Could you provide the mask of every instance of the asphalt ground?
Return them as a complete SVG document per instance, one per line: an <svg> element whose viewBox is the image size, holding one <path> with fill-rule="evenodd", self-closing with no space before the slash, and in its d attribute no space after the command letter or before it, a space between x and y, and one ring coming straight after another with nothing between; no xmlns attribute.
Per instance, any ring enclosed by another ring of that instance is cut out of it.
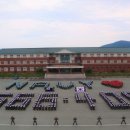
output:
<svg viewBox="0 0 130 130"><path fill-rule="evenodd" d="M126 110L111 110L101 97L99 96L99 92L102 91L112 91L116 92L120 95L121 90L122 91L129 91L130 93L130 79L128 78L103 78L105 79L98 80L94 80L93 89L87 89L87 91L92 97L96 99L96 110L90 110L87 103L76 103L74 97L74 88L73 88L69 90L64 90L57 88L56 89L56 84L58 80L54 81L49 81L51 86L55 87L55 91L55 92L59 94L58 101L58 106L56 111L35 111L31 108L36 100L41 93L45 92L43 88L36 88L33 90L29 90L29 87L35 82L43 82L41 81L34 81L27 79L20 79L16 80L12 79L0 79L0 93L13 93L15 97L18 93L34 93L35 95L30 104L25 111L11 110L5 110L4 104L0 109L0 130L36 130L34 129L41 130L67 130L65 129L72 130L99 130L97 129L104 130L108 130L112 129L117 130L126 130L130 129L130 109ZM114 80L116 79L121 80L125 83L124 84L123 88L119 89L109 88L111 87L106 87L100 84L101 80ZM6 86L7 86L16 81L21 83L27 81L29 82L29 84L21 90L17 90L16 88L12 88L9 90L5 90ZM101 126L96 126L97 118L99 115L102 117L102 121L103 125ZM14 115L16 124L15 126L11 126L10 123L10 117ZM126 116L126 119L127 125L120 125L121 119L122 116ZM54 121L54 117L59 117L59 126L53 126ZM73 121L73 117L77 117L78 126L72 126ZM37 117L38 126L33 126L33 116ZM69 100L69 104L68 102L67 104L63 103L63 98L65 98L66 96ZM78 80L74 80L75 86L82 86L82 85L78 83ZM67 81L63 81L61 82L65 84L69 82L69 80ZM12 100L12 98L8 98L8 102ZM124 100L125 100L130 103L130 101L124 98Z"/></svg>

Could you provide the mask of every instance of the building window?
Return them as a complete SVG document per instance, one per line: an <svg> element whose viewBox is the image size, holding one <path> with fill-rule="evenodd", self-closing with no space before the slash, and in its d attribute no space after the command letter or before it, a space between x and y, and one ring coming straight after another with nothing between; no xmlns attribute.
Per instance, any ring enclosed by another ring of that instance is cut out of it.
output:
<svg viewBox="0 0 130 130"><path fill-rule="evenodd" d="M109 55L112 57L115 55L112 53Z"/></svg>
<svg viewBox="0 0 130 130"><path fill-rule="evenodd" d="M17 55L17 58L20 58L20 55Z"/></svg>
<svg viewBox="0 0 130 130"><path fill-rule="evenodd" d="M42 54L40 54L40 57L44 57L44 55Z"/></svg>
<svg viewBox="0 0 130 130"><path fill-rule="evenodd" d="M8 67L4 67L4 72L8 72Z"/></svg>
<svg viewBox="0 0 130 130"><path fill-rule="evenodd" d="M4 55L4 58L7 58L7 55Z"/></svg>
<svg viewBox="0 0 130 130"><path fill-rule="evenodd" d="M47 54L43 54L44 57L47 57Z"/></svg>
<svg viewBox="0 0 130 130"><path fill-rule="evenodd" d="M40 61L40 64L43 64L43 61Z"/></svg>
<svg viewBox="0 0 130 130"><path fill-rule="evenodd" d="M61 63L70 63L70 55L66 54L62 54L61 53L60 58Z"/></svg>
<svg viewBox="0 0 130 130"><path fill-rule="evenodd" d="M103 63L106 64L108 63L108 60L103 60Z"/></svg>
<svg viewBox="0 0 130 130"><path fill-rule="evenodd" d="M30 61L30 64L35 64L35 62L34 61Z"/></svg>
<svg viewBox="0 0 130 130"><path fill-rule="evenodd" d="M101 60L101 63L103 63L103 60Z"/></svg>
<svg viewBox="0 0 130 130"><path fill-rule="evenodd" d="M4 69L2 66L0 69L1 73Z"/></svg>
<svg viewBox="0 0 130 130"><path fill-rule="evenodd" d="M4 61L4 65L7 65L8 63L8 61Z"/></svg>
<svg viewBox="0 0 130 130"><path fill-rule="evenodd" d="M92 53L89 55L92 57L95 55Z"/></svg>
<svg viewBox="0 0 130 130"><path fill-rule="evenodd" d="M117 63L121 63L121 60L117 60Z"/></svg>
<svg viewBox="0 0 130 130"><path fill-rule="evenodd" d="M10 58L13 58L13 55L10 55Z"/></svg>
<svg viewBox="0 0 130 130"><path fill-rule="evenodd" d="M110 60L109 64L110 63L114 63L114 60Z"/></svg>
<svg viewBox="0 0 130 130"><path fill-rule="evenodd" d="M96 60L97 65L98 64L102 62L100 60Z"/></svg>
<svg viewBox="0 0 130 130"><path fill-rule="evenodd" d="M114 60L114 63L117 63L117 60Z"/></svg>
<svg viewBox="0 0 130 130"><path fill-rule="evenodd" d="M14 61L10 61L9 64L14 64Z"/></svg>
<svg viewBox="0 0 130 130"><path fill-rule="evenodd" d="M23 71L27 71L27 67L23 67Z"/></svg>
<svg viewBox="0 0 130 130"><path fill-rule="evenodd" d="M4 55L1 55L1 58L4 58Z"/></svg>
<svg viewBox="0 0 130 130"><path fill-rule="evenodd" d="M21 71L21 67L17 67L17 71Z"/></svg>
<svg viewBox="0 0 130 130"><path fill-rule="evenodd" d="M45 60L43 60L43 64L47 64L47 61Z"/></svg>
<svg viewBox="0 0 130 130"><path fill-rule="evenodd" d="M32 54L30 54L30 57L34 57L34 55Z"/></svg>
<svg viewBox="0 0 130 130"><path fill-rule="evenodd" d="M35 71L34 67L30 67L30 71Z"/></svg>
<svg viewBox="0 0 130 130"><path fill-rule="evenodd" d="M40 64L40 61L36 61L36 64Z"/></svg>
<svg viewBox="0 0 130 130"><path fill-rule="evenodd" d="M23 54L23 58L26 58L26 54Z"/></svg>
<svg viewBox="0 0 130 130"><path fill-rule="evenodd" d="M27 64L27 61L23 61L23 64Z"/></svg>
<svg viewBox="0 0 130 130"><path fill-rule="evenodd" d="M123 60L123 63L127 63L127 60Z"/></svg>
<svg viewBox="0 0 130 130"><path fill-rule="evenodd" d="M97 57L100 57L101 54L99 53L97 53Z"/></svg>
<svg viewBox="0 0 130 130"><path fill-rule="evenodd" d="M90 63L93 64L94 62L94 60L90 60Z"/></svg>
<svg viewBox="0 0 130 130"><path fill-rule="evenodd" d="M130 63L130 60L128 60L127 63Z"/></svg>
<svg viewBox="0 0 130 130"><path fill-rule="evenodd" d="M16 64L21 64L21 61L16 61Z"/></svg>
<svg viewBox="0 0 130 130"><path fill-rule="evenodd" d="M1 64L4 64L4 61L1 61Z"/></svg>
<svg viewBox="0 0 130 130"><path fill-rule="evenodd" d="M90 60L87 60L88 65L90 62Z"/></svg>
<svg viewBox="0 0 130 130"><path fill-rule="evenodd" d="M123 56L127 56L127 53L123 53Z"/></svg>
<svg viewBox="0 0 130 130"><path fill-rule="evenodd" d="M77 64L81 63L81 60L77 59L79 60L76 60L76 63L79 63ZM72 62L75 63L75 61Z"/></svg>
<svg viewBox="0 0 130 130"><path fill-rule="evenodd" d="M104 53L105 58L107 56L109 55L106 53Z"/></svg>
<svg viewBox="0 0 130 130"><path fill-rule="evenodd" d="M84 58L86 56L88 55L85 53L83 53Z"/></svg>
<svg viewBox="0 0 130 130"><path fill-rule="evenodd" d="M10 67L10 71L14 72L14 67Z"/></svg>
<svg viewBox="0 0 130 130"><path fill-rule="evenodd" d="M121 53L118 53L117 56L120 57L121 55Z"/></svg>
<svg viewBox="0 0 130 130"><path fill-rule="evenodd" d="M87 62L87 60L83 60L83 64L86 64ZM77 62L77 61L76 60L76 62Z"/></svg>
<svg viewBox="0 0 130 130"><path fill-rule="evenodd" d="M40 54L36 54L36 57L40 57Z"/></svg>

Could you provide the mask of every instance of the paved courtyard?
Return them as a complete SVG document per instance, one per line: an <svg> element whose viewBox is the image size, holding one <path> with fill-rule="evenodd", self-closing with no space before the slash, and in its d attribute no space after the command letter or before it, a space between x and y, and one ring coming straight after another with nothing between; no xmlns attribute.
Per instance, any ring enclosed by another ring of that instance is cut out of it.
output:
<svg viewBox="0 0 130 130"><path fill-rule="evenodd" d="M45 77L47 79L69 79L67 80L72 79L85 79L85 74L46 74Z"/></svg>
<svg viewBox="0 0 130 130"><path fill-rule="evenodd" d="M59 80L53 81L46 81L49 82L51 86L55 87L55 92L59 94L58 101L58 106L56 111L33 111L32 107L34 103L37 99L40 94L45 92L43 88L35 88L34 90L30 90L29 87L35 82L45 82L43 81L34 81L27 79L20 79L16 80L10 79L0 79L0 93L13 93L14 95L13 97L19 93L34 93L35 95L32 99L31 103L30 104L25 111L13 110L5 110L4 104L0 109L0 130L36 130L34 129L41 130L45 129L48 130L67 130L65 129L72 130L87 130L85 129L94 130L108 130L112 129L117 130L126 130L130 129L130 109L124 110L111 110L101 97L99 96L99 92L102 91L112 91L116 92L120 95L121 90L122 91L129 91L130 93L130 82L129 78L106 78L99 80L94 80L93 89L87 89L87 91L92 97L96 99L96 110L90 110L88 104L86 103L76 103L74 96L75 90L74 92L74 88L67 90L63 90L56 87L57 81ZM106 87L100 84L101 80L105 80L104 79L106 80L116 79L121 80L125 83L124 84L123 88L119 89L117 89ZM21 83L27 81L29 82L29 84L21 90L17 90L15 87L10 89L11 90L5 90L6 87L16 81ZM13 115L16 119L16 126L10 126L10 117ZM103 126L96 126L97 118L99 115L103 118L102 120ZM122 116L126 116L127 125L120 125L121 119ZM38 123L38 126L32 126L33 119L32 118L36 115ZM59 126L53 126L54 121L54 117L59 117ZM72 126L73 121L73 117L77 117L78 119L78 126ZM63 103L63 97L67 97L69 101L69 103ZM75 86L81 86L83 85L79 84L78 80L74 80ZM60 81L65 84L69 82L69 80L67 81ZM12 98L8 98L8 102L12 100ZM130 101L126 99L123 100L125 100L130 103Z"/></svg>

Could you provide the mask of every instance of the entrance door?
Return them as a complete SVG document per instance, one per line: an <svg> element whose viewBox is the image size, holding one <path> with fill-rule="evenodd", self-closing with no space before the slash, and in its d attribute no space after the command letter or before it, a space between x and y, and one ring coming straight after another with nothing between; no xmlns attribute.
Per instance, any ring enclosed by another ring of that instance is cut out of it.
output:
<svg viewBox="0 0 130 130"><path fill-rule="evenodd" d="M69 73L71 72L69 68L62 68L61 70L60 68L60 73L66 73L64 74Z"/></svg>
<svg viewBox="0 0 130 130"><path fill-rule="evenodd" d="M49 73L58 73L58 69L49 69L49 71L48 69Z"/></svg>

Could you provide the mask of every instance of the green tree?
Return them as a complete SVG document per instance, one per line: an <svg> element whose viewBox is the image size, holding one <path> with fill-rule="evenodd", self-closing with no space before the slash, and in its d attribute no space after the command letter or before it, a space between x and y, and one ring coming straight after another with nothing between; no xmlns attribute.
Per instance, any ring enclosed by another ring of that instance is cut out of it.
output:
<svg viewBox="0 0 130 130"><path fill-rule="evenodd" d="M92 74L93 71L92 68L89 68L85 70L85 73L88 74Z"/></svg>
<svg viewBox="0 0 130 130"><path fill-rule="evenodd" d="M43 68L42 67L38 67L37 69L36 67L36 73L43 73Z"/></svg>

